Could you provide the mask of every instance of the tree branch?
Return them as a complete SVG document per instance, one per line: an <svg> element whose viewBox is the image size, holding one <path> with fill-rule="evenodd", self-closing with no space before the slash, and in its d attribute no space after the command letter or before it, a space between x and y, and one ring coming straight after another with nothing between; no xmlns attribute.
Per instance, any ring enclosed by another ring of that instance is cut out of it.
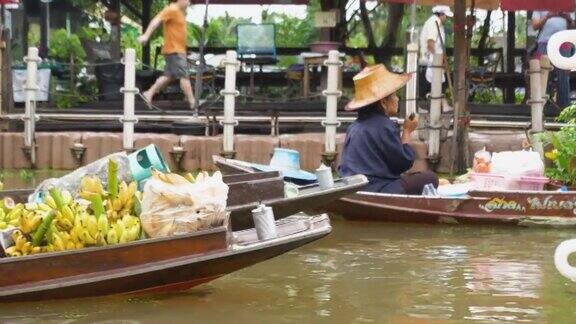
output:
<svg viewBox="0 0 576 324"><path fill-rule="evenodd" d="M368 42L368 47L375 50L376 46L377 48L375 40L372 26L370 22L369 15L365 3L365 1L361 1L359 2L360 10L360 15L365 32Z"/></svg>
<svg viewBox="0 0 576 324"><path fill-rule="evenodd" d="M143 20L143 16L142 13L133 6L128 2L125 0L120 0L122 5L123 5L134 15L142 21Z"/></svg>

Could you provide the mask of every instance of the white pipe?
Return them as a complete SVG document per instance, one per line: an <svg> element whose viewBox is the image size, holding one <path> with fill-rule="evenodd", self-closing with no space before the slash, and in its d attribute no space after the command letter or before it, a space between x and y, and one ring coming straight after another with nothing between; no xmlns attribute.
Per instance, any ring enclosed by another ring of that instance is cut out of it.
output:
<svg viewBox="0 0 576 324"><path fill-rule="evenodd" d="M550 72L553 68L550 61L549 57L546 55L542 55L540 59L541 73L541 89L542 99L545 103L548 99L547 90L548 81Z"/></svg>
<svg viewBox="0 0 576 324"><path fill-rule="evenodd" d="M226 58L224 62L225 68L225 88L220 92L224 97L224 119L222 122L224 135L223 140L223 153L230 153L234 152L234 128L238 123L234 116L235 114L235 97L239 95L239 93L236 89L236 73L239 64L237 60L237 53L232 50L226 52Z"/></svg>
<svg viewBox="0 0 576 324"><path fill-rule="evenodd" d="M562 44L567 42L573 44L573 46L576 46L576 30L565 30L556 33L551 36L548 42L547 47L547 54L551 61L554 66L560 69L567 70L576 70L576 53L569 57L564 57L560 52L560 48Z"/></svg>
<svg viewBox="0 0 576 324"><path fill-rule="evenodd" d="M36 111L36 97L38 88L37 79L38 63L40 59L38 55L38 49L34 47L30 47L24 60L27 64L27 73L25 91L25 106L24 127L24 141L25 147L30 149L31 155L31 163L35 164L36 160L35 153L35 133Z"/></svg>
<svg viewBox="0 0 576 324"><path fill-rule="evenodd" d="M432 68L431 100L430 109L430 120L428 142L428 156L434 158L438 157L440 150L441 117L441 108L443 96L442 91L442 79L444 74L443 61L443 54L434 54Z"/></svg>
<svg viewBox="0 0 576 324"><path fill-rule="evenodd" d="M325 128L325 153L336 153L336 134L337 128L340 124L337 114L337 107L339 98L343 93L338 89L339 71L342 65L339 52L335 50L331 50L328 55L328 59L323 64L328 67L327 84L327 89L323 91L323 95L326 96L326 119L321 123Z"/></svg>
<svg viewBox="0 0 576 324"><path fill-rule="evenodd" d="M576 239L572 239L564 241L556 248L554 256L554 263L556 268L560 273L561 275L570 280L576 282L576 268L570 265L568 258L572 253L576 252Z"/></svg>
<svg viewBox="0 0 576 324"><path fill-rule="evenodd" d="M121 120L123 124L123 148L127 151L132 151L134 148L134 126L138 121L135 115L135 94L139 92L138 88L135 87L135 77L136 53L135 49L127 48L125 54L124 61L125 73L124 86L121 90L124 97L123 108L124 106L124 114Z"/></svg>
<svg viewBox="0 0 576 324"><path fill-rule="evenodd" d="M544 131L543 112L544 101L542 99L541 76L540 61L536 59L532 59L529 63L530 84L531 98L530 102L531 108L531 115L532 127L531 131L533 135ZM537 136L532 136L533 149L543 155L543 147L541 141L539 141Z"/></svg>
<svg viewBox="0 0 576 324"><path fill-rule="evenodd" d="M418 63L418 43L411 43L407 45L407 53L406 73L413 73L411 78L408 82L406 88L406 116L410 116L412 113L416 114L417 110L416 106L417 92L417 82L418 73L417 75Z"/></svg>

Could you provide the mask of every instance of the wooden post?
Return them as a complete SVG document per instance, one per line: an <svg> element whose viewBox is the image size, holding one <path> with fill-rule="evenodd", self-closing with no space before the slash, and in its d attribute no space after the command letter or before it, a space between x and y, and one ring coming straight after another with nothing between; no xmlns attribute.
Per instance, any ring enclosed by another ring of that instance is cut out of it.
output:
<svg viewBox="0 0 576 324"><path fill-rule="evenodd" d="M468 135L470 115L467 106L467 101L468 89L466 77L466 71L468 63L468 56L467 43L465 34L466 12L466 1L454 1L455 14L454 25L454 45L455 69L454 106L456 114L454 122L459 123L458 131L456 135L458 142L458 149L451 153L456 155L456 168L459 173L464 173L469 164L468 139Z"/></svg>
<svg viewBox="0 0 576 324"><path fill-rule="evenodd" d="M125 71L125 75L124 86L121 90L124 97L124 115L121 120L123 124L123 147L125 151L130 152L134 151L134 126L138 121L135 115L135 95L140 91L135 86L135 77L136 54L135 49L130 48L126 50L124 59Z"/></svg>
<svg viewBox="0 0 576 324"><path fill-rule="evenodd" d="M541 91L542 99L544 102L543 104L544 106L548 99L547 88L549 76L550 71L553 70L549 57L546 55L542 55L540 59L540 71L541 77L540 75Z"/></svg>
<svg viewBox="0 0 576 324"><path fill-rule="evenodd" d="M38 49L35 47L30 47L24 60L27 64L27 72L25 90L25 106L24 127L24 145L23 149L33 167L36 163L35 136L36 108L36 97L38 88L37 79L38 63L40 59L38 55Z"/></svg>
<svg viewBox="0 0 576 324"><path fill-rule="evenodd" d="M342 93L339 89L338 78L340 68L343 64L340 60L340 56L337 50L330 51L328 60L324 62L324 65L328 67L327 88L323 93L326 98L326 119L321 123L325 128L325 147L323 155L323 161L325 165L332 165L335 160L337 155L336 146L336 134L337 128L340 124L337 117L337 112L338 100Z"/></svg>
<svg viewBox="0 0 576 324"><path fill-rule="evenodd" d="M142 5L142 28L144 32L150 23L151 19L151 0L143 0ZM150 65L150 42L147 42L145 46L144 44L142 55L142 63L146 65Z"/></svg>
<svg viewBox="0 0 576 324"><path fill-rule="evenodd" d="M437 163L439 158L441 125L441 111L442 101L444 97L442 93L442 80L444 73L443 54L434 54L433 58L432 73L431 95L430 114L430 121L428 135L428 158L433 164Z"/></svg>
<svg viewBox="0 0 576 324"><path fill-rule="evenodd" d="M541 76L540 61L536 59L532 59L529 63L530 68L529 71L530 78L531 98L529 102L531 109L531 115L532 127L531 131L533 147L535 151L539 152L543 157L543 151L542 142L538 140L538 136L533 136L544 131L544 127L543 112L544 102L542 99Z"/></svg>
<svg viewBox="0 0 576 324"><path fill-rule="evenodd" d="M223 149L220 155L226 158L235 158L234 141L234 127L238 125L238 121L234 119L235 109L235 97L240 94L236 88L236 75L239 64L236 51L231 50L226 52L226 58L224 62L225 68L225 89L219 93L224 97L224 120L221 122L223 126Z"/></svg>
<svg viewBox="0 0 576 324"><path fill-rule="evenodd" d="M508 20L507 27L507 32L506 71L508 73L514 73L515 67L515 60L514 53L516 40L515 37L515 30L516 26L515 11L507 11ZM515 92L513 87L507 86L504 93L504 103L514 103L515 99Z"/></svg>

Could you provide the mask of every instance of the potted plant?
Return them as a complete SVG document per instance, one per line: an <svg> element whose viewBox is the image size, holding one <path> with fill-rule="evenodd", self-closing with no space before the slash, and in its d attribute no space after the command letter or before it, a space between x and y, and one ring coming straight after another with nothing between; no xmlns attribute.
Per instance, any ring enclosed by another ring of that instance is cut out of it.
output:
<svg viewBox="0 0 576 324"><path fill-rule="evenodd" d="M552 147L544 155L549 161L546 171L546 175L552 180L549 186L553 189L558 189L564 185L570 190L576 190L576 104L564 109L557 118L558 121L566 123L560 130L554 133L548 133L547 138Z"/></svg>

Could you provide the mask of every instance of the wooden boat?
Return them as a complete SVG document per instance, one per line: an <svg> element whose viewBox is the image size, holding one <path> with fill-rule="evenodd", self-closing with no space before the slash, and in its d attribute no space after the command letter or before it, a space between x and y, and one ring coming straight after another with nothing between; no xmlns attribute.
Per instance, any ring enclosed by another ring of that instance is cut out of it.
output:
<svg viewBox="0 0 576 324"><path fill-rule="evenodd" d="M470 191L466 197L433 197L410 195L400 195L365 192L360 191L337 200L324 206L325 210L339 214L350 220L364 220L398 222L448 223L455 224L459 223L468 224L503 224L533 226L576 226L576 192L536 191ZM254 173L255 171L241 161L218 158L216 162L221 171L226 174Z"/></svg>
<svg viewBox="0 0 576 324"><path fill-rule="evenodd" d="M273 207L276 219L280 219L305 210L312 210L356 191L368 183L364 176L357 176L343 179L337 183L334 188L326 190L320 189L317 184L299 188L296 196L285 198L285 183L278 172L269 172L267 173L248 173L224 176L224 180L229 186L228 209L231 213L231 225L233 230L247 229L253 227L251 210L261 203ZM25 201L33 190L15 190L0 192L0 197L11 196L17 201Z"/></svg>
<svg viewBox="0 0 576 324"><path fill-rule="evenodd" d="M185 290L235 271L274 257L330 234L331 228L327 215L314 216L296 215L277 222L278 237L267 241L258 240L255 229L232 232L226 221L224 226L196 233L165 238L148 239L117 245L0 259L0 302L25 301L96 296L129 293L152 293Z"/></svg>

